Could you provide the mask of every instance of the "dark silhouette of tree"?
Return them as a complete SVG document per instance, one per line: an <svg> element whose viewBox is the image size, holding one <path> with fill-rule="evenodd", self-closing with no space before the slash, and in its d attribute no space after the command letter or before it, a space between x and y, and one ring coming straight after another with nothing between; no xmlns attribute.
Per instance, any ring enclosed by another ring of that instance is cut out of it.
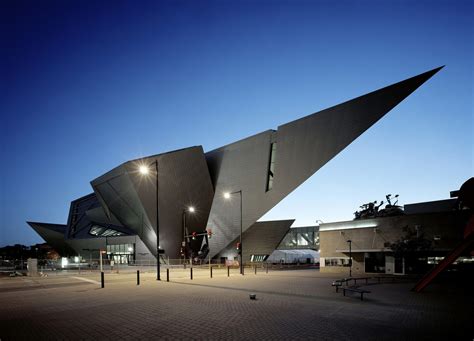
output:
<svg viewBox="0 0 474 341"><path fill-rule="evenodd" d="M396 257L405 257L411 255L415 253L424 253L432 249L432 241L424 237L424 233L415 227L412 229L408 228L406 235L394 242L389 245Z"/></svg>

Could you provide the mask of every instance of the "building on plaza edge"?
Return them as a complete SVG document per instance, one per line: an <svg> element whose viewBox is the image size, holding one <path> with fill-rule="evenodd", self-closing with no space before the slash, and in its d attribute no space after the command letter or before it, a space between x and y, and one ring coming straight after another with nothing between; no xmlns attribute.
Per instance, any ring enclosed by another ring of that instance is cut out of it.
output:
<svg viewBox="0 0 474 341"><path fill-rule="evenodd" d="M159 231L159 245L162 262L168 259L191 258L225 258L242 231L248 236L243 238L244 261L259 255L260 249L276 248L287 232L291 224L280 222L270 224L256 221L261 217L398 104L441 69L440 67L280 126L275 130L271 129L205 153L200 145L128 161L91 181L93 193L72 201L67 224L63 225L34 222L28 222L42 237L67 255L78 254L97 258L99 249L106 249L122 262L143 259L157 259L157 220ZM246 252L246 243L255 246L254 255Z"/></svg>
<svg viewBox="0 0 474 341"><path fill-rule="evenodd" d="M404 205L400 213L389 216L377 216L346 221L319 224L320 252L320 266L321 272L347 275L351 274L381 274L400 275L421 274L426 273L464 243L466 227L473 214L473 210L462 204L462 199L452 194L452 198L434 201L409 204ZM453 258L454 269L460 270L474 265L474 237L474 233L471 234L472 246L459 249L459 253ZM474 177L469 182L474 184Z"/></svg>

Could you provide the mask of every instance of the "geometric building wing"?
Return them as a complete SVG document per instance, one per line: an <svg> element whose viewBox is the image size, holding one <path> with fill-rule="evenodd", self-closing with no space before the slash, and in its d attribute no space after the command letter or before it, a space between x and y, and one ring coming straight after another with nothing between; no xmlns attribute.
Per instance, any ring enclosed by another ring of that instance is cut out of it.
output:
<svg viewBox="0 0 474 341"><path fill-rule="evenodd" d="M83 237L86 236L90 226L90 221L87 216L86 212L91 209L98 208L100 204L96 197L94 193L86 195L72 201L70 205L66 235L64 236L67 238L75 238L82 235Z"/></svg>
<svg viewBox="0 0 474 341"><path fill-rule="evenodd" d="M27 222L46 242L50 246L58 253L63 256L69 256L76 255L76 253L65 241L65 237L66 225L60 224L53 224L37 222Z"/></svg>
<svg viewBox="0 0 474 341"><path fill-rule="evenodd" d="M264 261L276 248L288 232L295 219L285 220L257 222L255 223L243 233L242 238L243 251L242 258L244 262L254 261L259 262ZM216 258L220 259L222 257L229 259L234 259L237 255L236 245L239 241L239 236L233 240L233 241L217 254Z"/></svg>
<svg viewBox="0 0 474 341"><path fill-rule="evenodd" d="M66 238L71 239L76 239L96 237L107 237L125 235L132 235L134 232L120 224L112 214L110 219L105 213L98 200L94 192L71 202L66 233Z"/></svg>
<svg viewBox="0 0 474 341"><path fill-rule="evenodd" d="M90 209L85 212L85 214L88 220L101 224L111 224L116 226L120 226L121 224L116 217L112 214L111 213L110 218L109 218L102 207L95 207L97 208Z"/></svg>
<svg viewBox="0 0 474 341"><path fill-rule="evenodd" d="M189 230L200 232L205 230L212 199L214 193L202 147L198 146L179 150L126 162L92 181L91 184L106 215L110 218L114 217L124 226L130 229L140 237L152 254L156 256L156 219L158 211L159 220L160 248L164 250L165 255L171 258L181 258L179 253L183 237L183 212L192 205L195 209L195 213L186 213L186 224ZM156 196L156 180L155 161L158 166L158 206ZM145 175L139 172L140 166L145 166L149 168L149 172Z"/></svg>
<svg viewBox="0 0 474 341"><path fill-rule="evenodd" d="M132 234L130 230L122 226L113 216L109 219L100 204L94 192L85 196L79 198L71 202L66 233L65 236L69 239L91 238L92 235L96 237L103 233L97 233L103 228L110 226L115 226L113 227L108 228L108 236L117 235Z"/></svg>
<svg viewBox="0 0 474 341"><path fill-rule="evenodd" d="M424 73L316 113L280 126L277 131L269 130L264 132L206 153L206 158L214 186L215 194L209 218L208 226L213 230L214 235L210 242L210 256L214 256L236 238L240 233L240 201L239 194L233 195L230 200L223 197L224 192L242 191L242 230L246 230L260 218L376 122L442 68L437 68Z"/></svg>

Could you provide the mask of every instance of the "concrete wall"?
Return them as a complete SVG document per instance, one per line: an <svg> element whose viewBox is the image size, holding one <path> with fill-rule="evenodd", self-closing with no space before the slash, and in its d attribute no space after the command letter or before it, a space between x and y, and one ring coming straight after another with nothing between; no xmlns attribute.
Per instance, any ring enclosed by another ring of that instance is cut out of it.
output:
<svg viewBox="0 0 474 341"><path fill-rule="evenodd" d="M352 221L340 222L320 225L320 238L321 272L349 272L346 267L327 267L323 264L325 259L329 257L349 257L349 245L347 240L352 240L353 272L358 273L364 273L364 252L384 252L390 256L389 244L405 237L409 231L417 231L423 234L425 238L432 241L433 251L445 253L454 248L458 242L462 240L462 233L467 220L467 212L450 211L452 212L445 212L418 214ZM393 259L386 257L386 270L393 273Z"/></svg>

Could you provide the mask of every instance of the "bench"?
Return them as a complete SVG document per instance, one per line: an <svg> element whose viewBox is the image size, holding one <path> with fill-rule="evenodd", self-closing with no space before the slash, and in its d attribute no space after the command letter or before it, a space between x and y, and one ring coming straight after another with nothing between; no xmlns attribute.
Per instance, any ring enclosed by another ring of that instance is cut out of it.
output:
<svg viewBox="0 0 474 341"><path fill-rule="evenodd" d="M394 276L377 276L373 278L377 278L379 284L380 282L381 284L381 280L386 279L391 279L393 283L394 282L395 282L396 279L399 279Z"/></svg>
<svg viewBox="0 0 474 341"><path fill-rule="evenodd" d="M357 280L365 280L365 283L368 284L368 280L372 277L361 277L357 278L352 278L352 279L354 282L354 284L357 284Z"/></svg>
<svg viewBox="0 0 474 341"><path fill-rule="evenodd" d="M346 283L346 286L348 286L348 282L354 278L342 278L344 279L339 279L334 281L331 285L336 287L336 292L338 292L339 287L343 285L343 283Z"/></svg>
<svg viewBox="0 0 474 341"><path fill-rule="evenodd" d="M359 293L360 293L361 300L363 300L363 295L366 293L371 293L370 291L362 289L354 288L350 288L344 287L342 288L343 292L343 296L346 296L346 291L354 292Z"/></svg>
<svg viewBox="0 0 474 341"><path fill-rule="evenodd" d="M342 282L338 280L336 282L335 280L332 284L332 286L335 286L336 290L337 293L339 288L342 284Z"/></svg>

